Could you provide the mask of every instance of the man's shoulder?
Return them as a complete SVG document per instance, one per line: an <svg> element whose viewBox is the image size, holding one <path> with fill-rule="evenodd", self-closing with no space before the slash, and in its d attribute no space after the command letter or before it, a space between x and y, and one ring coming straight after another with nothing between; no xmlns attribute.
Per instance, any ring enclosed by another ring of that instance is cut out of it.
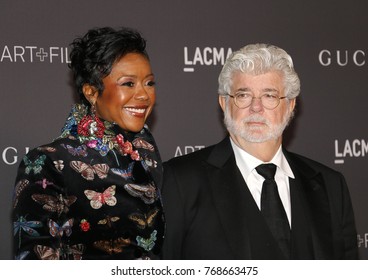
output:
<svg viewBox="0 0 368 280"><path fill-rule="evenodd" d="M195 165L206 160L210 154L213 149L216 145L212 145L207 147L206 147L188 154L183 155L172 158L164 162L164 166L170 165L171 166L191 165Z"/></svg>
<svg viewBox="0 0 368 280"><path fill-rule="evenodd" d="M306 156L296 153L287 151L283 151L286 156L289 162L291 161L291 163L301 168L310 168L317 172L338 173L340 173L339 172L321 162Z"/></svg>

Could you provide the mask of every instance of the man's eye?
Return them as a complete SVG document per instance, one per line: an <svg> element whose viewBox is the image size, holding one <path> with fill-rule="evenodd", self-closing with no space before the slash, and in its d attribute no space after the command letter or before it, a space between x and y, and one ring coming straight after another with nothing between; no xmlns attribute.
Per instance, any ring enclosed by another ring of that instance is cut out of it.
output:
<svg viewBox="0 0 368 280"><path fill-rule="evenodd" d="M250 98L250 94L244 93L238 93L236 96L236 98L241 99L246 99Z"/></svg>
<svg viewBox="0 0 368 280"><path fill-rule="evenodd" d="M277 96L272 94L265 94L263 97L267 99L277 99Z"/></svg>

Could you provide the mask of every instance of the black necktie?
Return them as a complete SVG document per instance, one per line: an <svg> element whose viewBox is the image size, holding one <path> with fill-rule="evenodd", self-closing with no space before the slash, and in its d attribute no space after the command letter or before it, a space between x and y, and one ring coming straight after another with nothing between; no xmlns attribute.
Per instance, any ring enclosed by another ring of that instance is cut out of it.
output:
<svg viewBox="0 0 368 280"><path fill-rule="evenodd" d="M262 164L255 168L259 174L265 178L265 180L263 183L261 197L261 211L273 235L278 243L280 248L284 254L287 259L290 259L290 228L286 213L279 196L277 185L274 179L274 176L276 172L276 165L272 164Z"/></svg>

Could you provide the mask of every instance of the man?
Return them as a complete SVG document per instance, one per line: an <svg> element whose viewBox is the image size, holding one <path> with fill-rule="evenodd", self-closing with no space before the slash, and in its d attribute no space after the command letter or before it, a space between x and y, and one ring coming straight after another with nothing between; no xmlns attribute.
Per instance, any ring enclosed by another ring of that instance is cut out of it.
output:
<svg viewBox="0 0 368 280"><path fill-rule="evenodd" d="M293 115L297 97L300 91L300 81L294 69L291 57L283 50L277 47L263 44L247 45L228 58L219 76L219 103L224 113L224 122L229 134L222 142L185 156L172 159L164 164L163 200L167 225L163 257L167 259L358 259L356 232L352 205L343 175L317 162L287 151L282 145L282 134Z"/></svg>

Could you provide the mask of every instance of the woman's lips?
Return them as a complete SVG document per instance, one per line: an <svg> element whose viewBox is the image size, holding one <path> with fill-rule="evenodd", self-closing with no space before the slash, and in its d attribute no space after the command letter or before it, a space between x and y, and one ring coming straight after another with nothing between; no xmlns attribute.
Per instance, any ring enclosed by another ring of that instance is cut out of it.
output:
<svg viewBox="0 0 368 280"><path fill-rule="evenodd" d="M141 117L141 118L145 116L147 108L148 107L125 107L124 109L129 113L134 116L137 117Z"/></svg>

